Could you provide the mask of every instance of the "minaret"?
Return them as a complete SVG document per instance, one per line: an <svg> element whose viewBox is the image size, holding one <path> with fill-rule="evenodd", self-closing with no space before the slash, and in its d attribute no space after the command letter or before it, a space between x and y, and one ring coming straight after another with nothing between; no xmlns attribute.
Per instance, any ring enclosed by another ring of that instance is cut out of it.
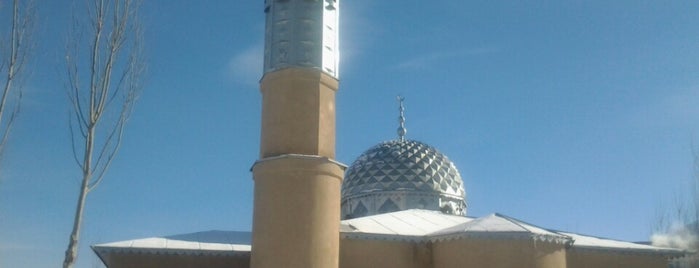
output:
<svg viewBox="0 0 699 268"><path fill-rule="evenodd" d="M260 151L260 158L252 168L254 183L254 205L251 267L256 268L288 267L293 268L337 268L339 256L340 192L345 166L335 160L335 95L338 88L338 26L339 0L265 0L264 11L266 15L264 73L260 86L262 97L262 113Z"/></svg>

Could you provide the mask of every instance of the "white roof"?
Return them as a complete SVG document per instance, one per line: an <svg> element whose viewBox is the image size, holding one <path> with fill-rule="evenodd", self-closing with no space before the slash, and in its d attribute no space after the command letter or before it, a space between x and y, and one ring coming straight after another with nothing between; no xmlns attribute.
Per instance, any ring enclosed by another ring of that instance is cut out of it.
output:
<svg viewBox="0 0 699 268"><path fill-rule="evenodd" d="M431 240L436 241L473 237L486 238L504 237L515 238L527 238L558 243L566 243L577 249L587 249L611 251L622 251L638 253L656 254L685 255L684 251L677 249L656 247L642 244L601 238L551 230L540 227L497 213L474 219L466 217L449 215L434 211L414 209L370 216L342 221L340 229L343 237L411 241Z"/></svg>
<svg viewBox="0 0 699 268"><path fill-rule="evenodd" d="M421 240L435 238L435 240L465 236L477 235L482 238L492 235L521 235L533 238L560 239L568 241L569 237L499 214L493 214L476 219L460 216L448 215L437 211L412 209L408 210L370 216L342 221L341 230L344 237L356 237L377 238L397 240Z"/></svg>
<svg viewBox="0 0 699 268"><path fill-rule="evenodd" d="M381 214L341 221L342 236L347 237L370 237L391 239L392 238L408 239L422 237L434 232L466 223L472 220L471 218L445 214L437 211L413 209L396 212Z"/></svg>
<svg viewBox="0 0 699 268"><path fill-rule="evenodd" d="M184 254L232 255L249 253L251 249L251 232L219 231L206 231L202 232L161 237L155 237L117 242L93 245L92 248L100 256L104 253L120 252L139 253L153 253Z"/></svg>
<svg viewBox="0 0 699 268"><path fill-rule="evenodd" d="M473 237L484 238L521 238L560 243L567 243L576 249L616 251L650 254L665 254L677 256L685 255L684 250L656 247L648 245L549 230L500 214L493 214L476 219L460 216L444 214L437 211L413 209L341 221L340 229L342 238L395 240L406 241L438 241ZM171 254L228 255L250 254L251 248L251 232L216 231L194 233L161 237L156 237L93 245L93 250L101 257L106 253L122 252L131 253Z"/></svg>
<svg viewBox="0 0 699 268"><path fill-rule="evenodd" d="M523 238L529 238L537 240L560 243L568 243L572 242L570 237L541 228L500 214L490 214L490 215L475 219L469 222L434 232L430 234L435 240L439 240L464 237L478 237L485 238L496 237Z"/></svg>
<svg viewBox="0 0 699 268"><path fill-rule="evenodd" d="M626 251L667 254L676 255L683 255L687 252L680 249L659 247L643 244L609 239L564 232L557 232L570 237L574 240L572 247L578 249L601 250Z"/></svg>
<svg viewBox="0 0 699 268"><path fill-rule="evenodd" d="M441 230L431 234L436 235L440 235L458 232L519 232L549 235L555 235L559 236L561 235L549 231L500 214L490 214L490 215L478 218L463 224Z"/></svg>

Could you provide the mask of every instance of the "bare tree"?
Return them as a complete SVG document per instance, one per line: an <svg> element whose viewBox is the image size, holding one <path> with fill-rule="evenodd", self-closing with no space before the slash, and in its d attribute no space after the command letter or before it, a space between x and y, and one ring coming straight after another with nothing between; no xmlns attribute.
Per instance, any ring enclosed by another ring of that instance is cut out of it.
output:
<svg viewBox="0 0 699 268"><path fill-rule="evenodd" d="M693 174L690 188L688 192L677 196L671 209L665 209L660 212L658 216L658 221L654 229L654 233L651 238L653 245L667 247L681 248L695 253L682 258L675 259L670 262L670 267L685 268L699 267L699 254L695 252L699 251L699 152L693 150Z"/></svg>
<svg viewBox="0 0 699 268"><path fill-rule="evenodd" d="M14 122L20 110L20 103L22 96L22 87L23 81L21 75L24 71L29 53L33 47L31 39L34 28L35 12L33 1L25 1L13 0L11 8L11 17L10 28L6 37L4 35L0 43L0 80L2 83L2 94L0 98L0 155L3 152Z"/></svg>
<svg viewBox="0 0 699 268"><path fill-rule="evenodd" d="M69 125L74 158L81 171L81 182L73 226L65 256L63 267L72 267L77 258L80 229L87 195L99 185L118 151L122 140L125 126L142 86L141 77L146 69L142 56L142 32L138 16L139 0L87 0L85 11L89 16L74 16L72 30L65 58L67 79L66 87L72 110Z"/></svg>

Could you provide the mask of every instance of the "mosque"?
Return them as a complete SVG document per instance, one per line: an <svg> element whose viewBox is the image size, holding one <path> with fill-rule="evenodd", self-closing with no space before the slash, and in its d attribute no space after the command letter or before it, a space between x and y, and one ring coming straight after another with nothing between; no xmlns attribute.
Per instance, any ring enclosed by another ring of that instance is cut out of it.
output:
<svg viewBox="0 0 699 268"><path fill-rule="evenodd" d="M435 148L425 143L406 138L403 99L399 98L400 122L396 139L380 143L364 152L348 167L335 160L335 98L338 88L339 44L338 40L339 0L265 0L266 21L264 71L260 84L262 111L260 158L251 168L254 186L253 232L213 231L132 240L93 245L92 249L107 267L235 267L346 268L374 267L429 268L468 267L518 268L522 267L543 268L668 267L669 260L686 255L684 251L548 229L497 213L478 217L468 215L465 187L455 164Z"/></svg>

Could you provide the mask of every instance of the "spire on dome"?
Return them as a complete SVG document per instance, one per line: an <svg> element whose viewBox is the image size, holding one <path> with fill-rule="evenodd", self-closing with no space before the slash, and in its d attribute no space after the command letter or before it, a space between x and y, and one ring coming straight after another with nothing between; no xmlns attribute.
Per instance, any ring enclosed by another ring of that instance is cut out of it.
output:
<svg viewBox="0 0 699 268"><path fill-rule="evenodd" d="M404 104L404 100L405 98L399 95L398 94L397 99L399 103L399 128L397 129L397 133L400 141L404 141L407 130L405 127L405 122L404 109L405 111Z"/></svg>

